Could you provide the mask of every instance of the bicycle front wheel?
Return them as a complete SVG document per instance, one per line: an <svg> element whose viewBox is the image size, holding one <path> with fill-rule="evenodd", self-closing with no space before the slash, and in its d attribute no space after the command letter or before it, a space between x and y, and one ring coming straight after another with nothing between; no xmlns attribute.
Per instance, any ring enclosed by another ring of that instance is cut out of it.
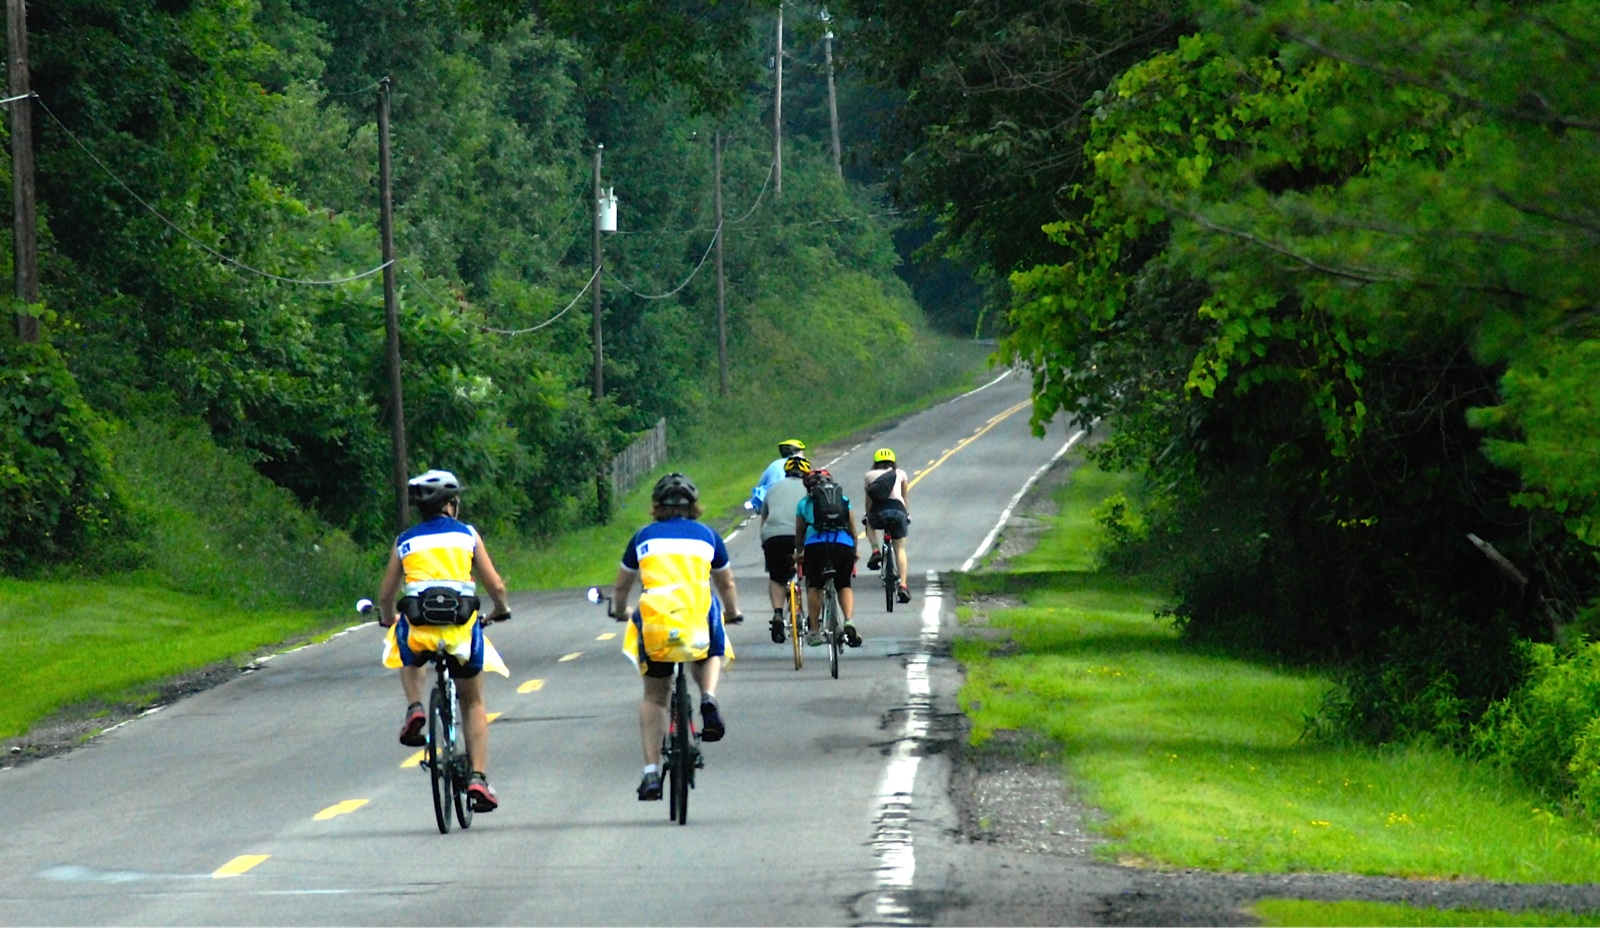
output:
<svg viewBox="0 0 1600 928"><path fill-rule="evenodd" d="M794 662L796 671L802 669L805 644L803 638L804 627L803 596L799 584L795 581L791 581L788 586L788 601L790 636L793 644Z"/></svg>
<svg viewBox="0 0 1600 928"><path fill-rule="evenodd" d="M449 707L442 691L436 687L431 694L428 718L428 743L425 749L425 763L430 773L436 824L441 834L448 834L451 829L454 754L449 734Z"/></svg>

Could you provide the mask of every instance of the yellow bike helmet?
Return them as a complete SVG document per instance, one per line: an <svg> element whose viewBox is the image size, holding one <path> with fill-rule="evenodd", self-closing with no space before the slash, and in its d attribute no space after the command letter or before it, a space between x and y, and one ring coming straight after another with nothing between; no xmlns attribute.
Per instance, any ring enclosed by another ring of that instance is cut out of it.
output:
<svg viewBox="0 0 1600 928"><path fill-rule="evenodd" d="M780 456L787 458L803 452L806 448L805 444L798 439L789 439L780 442L778 448Z"/></svg>
<svg viewBox="0 0 1600 928"><path fill-rule="evenodd" d="M786 475L791 476L798 475L802 477L810 473L812 469L809 460L802 454L796 454L786 460L783 468Z"/></svg>
<svg viewBox="0 0 1600 928"><path fill-rule="evenodd" d="M891 448L883 447L874 452L873 459L873 464L892 463L896 463L896 457L894 452Z"/></svg>

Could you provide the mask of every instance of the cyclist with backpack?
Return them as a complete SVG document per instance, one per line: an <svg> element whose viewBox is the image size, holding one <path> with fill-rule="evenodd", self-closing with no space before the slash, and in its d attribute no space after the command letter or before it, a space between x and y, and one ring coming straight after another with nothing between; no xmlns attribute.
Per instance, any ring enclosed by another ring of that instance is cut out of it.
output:
<svg viewBox="0 0 1600 928"><path fill-rule="evenodd" d="M817 469L803 479L808 494L797 505L794 545L796 562L803 562L809 609L807 645L820 647L824 642L820 624L825 568L830 565L835 569L834 581L844 619L843 630L845 641L850 647L859 647L862 641L853 622L853 593L851 587L857 552L850 511L850 503L842 488L826 469Z"/></svg>
<svg viewBox="0 0 1600 928"><path fill-rule="evenodd" d="M637 666L644 685L639 721L645 765L637 793L641 801L659 800L662 796L661 745L669 724L669 701L675 664L686 662L701 694L702 741L719 742L726 732L715 694L725 657L731 661L733 653L724 631L724 614L729 625L743 622L727 547L718 532L698 521L702 513L696 486L686 475L674 472L661 477L652 492L652 521L635 533L623 553L612 597L613 618L629 621L622 649ZM628 598L636 579L641 585L638 608L629 613Z"/></svg>
<svg viewBox="0 0 1600 928"><path fill-rule="evenodd" d="M783 611L788 583L795 573L793 516L806 492L803 480L811 471L811 464L803 454L797 454L784 461L785 479L769 487L760 508L760 534L765 566L769 579L769 598L774 612L770 621L772 642L782 644L786 638Z"/></svg>
<svg viewBox="0 0 1600 928"><path fill-rule="evenodd" d="M867 513L863 521L871 552L867 568L875 572L882 566L877 533L881 529L891 541L899 572L898 603L909 603L906 542L910 518L906 501L909 489L909 482L904 472L898 469L894 450L884 447L874 452L873 467L864 476L864 487L867 499Z"/></svg>
<svg viewBox="0 0 1600 928"><path fill-rule="evenodd" d="M442 650L448 653L450 672L456 682L473 772L466 790L474 812L493 812L499 801L487 781L488 727L481 673L484 669L509 676L509 670L483 632L477 591L480 584L494 605L491 620L509 618L507 591L475 527L459 521L461 482L449 471L431 470L408 481L408 498L420 521L397 537L378 594L380 625L388 629L382 659L384 666L399 669L408 707L399 739L402 745L415 748L425 743L422 695L427 682L427 667L433 653ZM447 603L457 600L445 624L435 624L434 610L423 611L422 601Z"/></svg>

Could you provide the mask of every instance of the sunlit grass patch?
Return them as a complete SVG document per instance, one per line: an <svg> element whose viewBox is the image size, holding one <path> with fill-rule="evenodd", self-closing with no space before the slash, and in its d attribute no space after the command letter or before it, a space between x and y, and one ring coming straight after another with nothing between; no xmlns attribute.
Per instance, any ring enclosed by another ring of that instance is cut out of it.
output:
<svg viewBox="0 0 1600 928"><path fill-rule="evenodd" d="M1600 913L1570 913L1535 910L1515 912L1469 908L1445 909L1360 901L1330 902L1284 899L1259 900L1250 910L1264 925L1273 926L1403 926L1588 926L1600 924Z"/></svg>
<svg viewBox="0 0 1600 928"><path fill-rule="evenodd" d="M247 611L218 605L207 598L158 588L106 584L21 582L0 579L0 636L12 657L6 699L0 702L0 738L21 734L38 719L73 704L83 702L137 700L162 679L329 627L328 613L302 610Z"/></svg>

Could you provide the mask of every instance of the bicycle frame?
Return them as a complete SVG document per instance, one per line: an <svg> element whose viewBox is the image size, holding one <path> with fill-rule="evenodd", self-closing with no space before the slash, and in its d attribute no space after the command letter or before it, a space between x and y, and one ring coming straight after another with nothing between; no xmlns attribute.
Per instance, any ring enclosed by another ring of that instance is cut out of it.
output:
<svg viewBox="0 0 1600 928"><path fill-rule="evenodd" d="M429 659L435 671L435 683L430 694L428 736L421 767L429 772L433 787L433 798L436 822L441 833L449 833L452 814L463 829L470 828L473 812L466 791L471 774L471 760L466 748L457 688L449 669L449 658L444 652L435 651Z"/></svg>

